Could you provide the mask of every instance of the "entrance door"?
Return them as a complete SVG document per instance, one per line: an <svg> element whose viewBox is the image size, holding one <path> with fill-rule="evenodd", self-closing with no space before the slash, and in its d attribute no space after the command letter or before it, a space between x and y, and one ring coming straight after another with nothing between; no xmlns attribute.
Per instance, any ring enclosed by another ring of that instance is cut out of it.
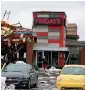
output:
<svg viewBox="0 0 85 90"><path fill-rule="evenodd" d="M45 56L46 62L46 67L52 66L51 65L51 52L49 51L37 51L37 64L39 68L42 68L42 57Z"/></svg>
<svg viewBox="0 0 85 90"><path fill-rule="evenodd" d="M46 67L49 68L52 66L53 66L57 67L58 65L58 52L56 51L37 51L37 57L36 61L37 59L37 64L39 68L42 68L42 57L45 56L46 62Z"/></svg>
<svg viewBox="0 0 85 90"><path fill-rule="evenodd" d="M58 52L56 51L52 51L52 66L53 66L57 67L58 65Z"/></svg>
<svg viewBox="0 0 85 90"><path fill-rule="evenodd" d="M46 59L46 64L47 68L51 66L51 51L44 51L44 55Z"/></svg>

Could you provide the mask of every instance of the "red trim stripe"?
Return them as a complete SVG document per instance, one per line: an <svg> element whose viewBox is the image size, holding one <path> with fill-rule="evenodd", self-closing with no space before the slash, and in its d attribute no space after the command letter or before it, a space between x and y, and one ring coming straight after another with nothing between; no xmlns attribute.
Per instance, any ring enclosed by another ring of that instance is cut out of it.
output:
<svg viewBox="0 0 85 90"><path fill-rule="evenodd" d="M60 26L48 26L48 29L60 29L62 27Z"/></svg>
<svg viewBox="0 0 85 90"><path fill-rule="evenodd" d="M48 36L48 32L37 32L37 36Z"/></svg>
<svg viewBox="0 0 85 90"><path fill-rule="evenodd" d="M64 38L64 26L48 26L48 29L59 29L60 31L60 36L58 41L53 40L49 40L48 43L59 43L60 48L61 47L64 47L64 40L63 42Z"/></svg>
<svg viewBox="0 0 85 90"><path fill-rule="evenodd" d="M64 17L66 16L61 14L60 17L62 18L66 18Z"/></svg>
<svg viewBox="0 0 85 90"><path fill-rule="evenodd" d="M33 18L37 18L37 14L33 14Z"/></svg>
<svg viewBox="0 0 85 90"><path fill-rule="evenodd" d="M59 43L60 41L60 47L64 47L64 40L63 42L64 38L64 26L62 26L60 30L60 38Z"/></svg>
<svg viewBox="0 0 85 90"><path fill-rule="evenodd" d="M59 40L52 39L48 39L48 43L59 43Z"/></svg>
<svg viewBox="0 0 85 90"><path fill-rule="evenodd" d="M61 68L62 67L64 66L64 53L65 52L61 51L59 53L59 59L58 64Z"/></svg>

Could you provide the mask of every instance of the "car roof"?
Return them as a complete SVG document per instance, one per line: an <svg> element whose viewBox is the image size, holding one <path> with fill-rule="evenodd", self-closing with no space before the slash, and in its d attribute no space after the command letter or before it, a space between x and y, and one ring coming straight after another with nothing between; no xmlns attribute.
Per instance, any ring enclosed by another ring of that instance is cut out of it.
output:
<svg viewBox="0 0 85 90"><path fill-rule="evenodd" d="M32 66L29 64L25 64L17 63L15 64L10 64L7 66L12 66L10 65L15 66Z"/></svg>
<svg viewBox="0 0 85 90"><path fill-rule="evenodd" d="M85 65L66 65L63 67L81 67L85 68Z"/></svg>

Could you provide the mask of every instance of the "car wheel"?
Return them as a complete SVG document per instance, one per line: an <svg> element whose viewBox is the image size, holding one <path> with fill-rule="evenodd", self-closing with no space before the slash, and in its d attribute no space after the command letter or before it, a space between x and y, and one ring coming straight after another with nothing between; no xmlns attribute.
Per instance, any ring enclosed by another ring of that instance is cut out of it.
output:
<svg viewBox="0 0 85 90"><path fill-rule="evenodd" d="M34 85L34 87L37 87L38 83L38 76L36 82Z"/></svg>
<svg viewBox="0 0 85 90"><path fill-rule="evenodd" d="M37 88L37 84L36 82L33 86L36 88Z"/></svg>

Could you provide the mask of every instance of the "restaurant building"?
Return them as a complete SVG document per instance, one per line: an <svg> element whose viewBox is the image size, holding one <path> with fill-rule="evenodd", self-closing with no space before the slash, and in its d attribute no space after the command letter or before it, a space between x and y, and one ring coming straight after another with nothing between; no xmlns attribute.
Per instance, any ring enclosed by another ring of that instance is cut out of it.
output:
<svg viewBox="0 0 85 90"><path fill-rule="evenodd" d="M32 28L33 36L34 34L37 38L37 43L33 46L34 58L35 59L33 59L37 66L38 64L38 67L42 67L42 57L45 56L47 63L47 67L54 66L62 67L65 63L65 57L66 59L68 54L68 49L69 48L65 47L66 31L67 26L65 25L67 25L66 20L67 22L67 17L65 13L66 12L54 12L44 11L41 11L37 12L33 12L33 24ZM66 54L66 57L65 56Z"/></svg>
<svg viewBox="0 0 85 90"><path fill-rule="evenodd" d="M3 47L7 47L7 49L2 50L2 51L6 53L4 55L8 54L9 50L9 47L10 46L15 45L13 46L17 46L15 51L18 55L17 54L17 58L25 58L25 61L26 63L30 64L34 64L38 66L40 69L42 66L42 58L45 56L46 61L47 65L48 68L52 66L58 67L62 67L66 64L81 64L85 65L85 42L83 41L78 41L79 37L77 34L77 25L73 23L67 23L67 16L65 12L57 12L43 11L39 11L37 12L33 12L33 22L32 29L30 29L22 27L19 26L19 27L7 24L4 22L1 23L1 27L8 27L6 28L10 28L6 30L5 31L8 32L7 36L5 32L5 36L2 32L1 37L1 49L3 49ZM10 35L9 31L13 31L12 32ZM4 29L2 28L1 32L2 31L4 31ZM4 50L8 50L8 51L5 52L6 51ZM2 52L0 53L4 54ZM12 44L10 45L8 44ZM25 54L25 57L24 56Z"/></svg>

